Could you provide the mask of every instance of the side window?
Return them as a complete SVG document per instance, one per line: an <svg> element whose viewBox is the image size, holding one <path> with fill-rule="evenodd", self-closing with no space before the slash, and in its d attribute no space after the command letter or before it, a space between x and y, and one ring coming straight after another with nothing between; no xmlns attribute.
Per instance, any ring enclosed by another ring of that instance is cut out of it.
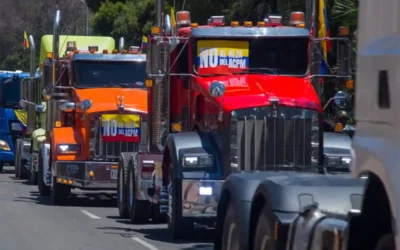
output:
<svg viewBox="0 0 400 250"><path fill-rule="evenodd" d="M178 73L188 73L188 68L189 70L188 63L188 44L187 44L182 43L177 46L177 53L181 55L179 55L177 63Z"/></svg>

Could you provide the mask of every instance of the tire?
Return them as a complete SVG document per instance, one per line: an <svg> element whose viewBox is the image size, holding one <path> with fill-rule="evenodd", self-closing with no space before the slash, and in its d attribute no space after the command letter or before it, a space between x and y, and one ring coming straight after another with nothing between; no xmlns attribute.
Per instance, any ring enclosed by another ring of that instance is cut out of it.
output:
<svg viewBox="0 0 400 250"><path fill-rule="evenodd" d="M28 171L25 166L26 162L26 160L19 160L19 164L17 165L19 165L18 169L19 173L19 178L22 180L27 179L28 175Z"/></svg>
<svg viewBox="0 0 400 250"><path fill-rule="evenodd" d="M4 169L4 164L2 161L0 164L0 173L3 173Z"/></svg>
<svg viewBox="0 0 400 250"><path fill-rule="evenodd" d="M43 151L39 150L39 164L38 169L37 180L38 190L41 196L50 196L50 187L45 185L43 177L44 173L44 168L43 163L42 152Z"/></svg>
<svg viewBox="0 0 400 250"><path fill-rule="evenodd" d="M375 250L395 250L395 245L394 236L391 234L387 234L383 236L379 239L379 240L375 248Z"/></svg>
<svg viewBox="0 0 400 250"><path fill-rule="evenodd" d="M130 157L133 153L121 153L119 161L118 175L117 184L117 192L118 206L118 210L120 218L127 219L129 218L128 197L127 179L128 173L128 168Z"/></svg>
<svg viewBox="0 0 400 250"><path fill-rule="evenodd" d="M264 205L260 212L257 222L253 243L253 249L262 250L276 249L275 248L275 241L273 237L273 230L272 225L269 218L268 217L267 207Z"/></svg>
<svg viewBox="0 0 400 250"><path fill-rule="evenodd" d="M29 171L28 180L30 182L27 182L31 185L37 185L37 177L38 175L36 171L34 171L32 164L31 167Z"/></svg>
<svg viewBox="0 0 400 250"><path fill-rule="evenodd" d="M15 154L14 170L15 174L15 178L19 178L19 156L20 158L19 154L18 147L16 147ZM19 145L17 142L17 146Z"/></svg>
<svg viewBox="0 0 400 250"><path fill-rule="evenodd" d="M136 199L136 173L135 169L136 167L135 156L133 156L129 162L128 167L127 190L128 188L128 208L130 221L135 224L142 224L147 223L150 217L151 213L151 207L149 201L144 201Z"/></svg>
<svg viewBox="0 0 400 250"><path fill-rule="evenodd" d="M56 177L53 177L51 189L51 193L50 195L52 204L55 205L61 206L67 204L68 199L71 191L71 188L70 187L56 182Z"/></svg>
<svg viewBox="0 0 400 250"><path fill-rule="evenodd" d="M233 204L230 202L228 205L225 215L224 222L222 226L222 243L221 241L222 250L240 250L240 240L239 242L240 236L240 230L235 218L236 218L235 212L234 209Z"/></svg>

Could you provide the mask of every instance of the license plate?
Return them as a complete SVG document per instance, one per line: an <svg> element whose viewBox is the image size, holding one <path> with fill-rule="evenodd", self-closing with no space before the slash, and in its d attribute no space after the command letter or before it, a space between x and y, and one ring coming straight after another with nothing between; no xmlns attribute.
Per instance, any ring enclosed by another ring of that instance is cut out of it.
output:
<svg viewBox="0 0 400 250"><path fill-rule="evenodd" d="M110 178L113 179L117 179L118 171L119 170L111 170L110 173Z"/></svg>

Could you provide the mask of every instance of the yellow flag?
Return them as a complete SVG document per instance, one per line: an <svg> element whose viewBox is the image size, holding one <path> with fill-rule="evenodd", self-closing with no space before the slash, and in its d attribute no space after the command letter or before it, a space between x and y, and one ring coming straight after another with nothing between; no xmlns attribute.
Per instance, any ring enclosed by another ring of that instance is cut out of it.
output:
<svg viewBox="0 0 400 250"><path fill-rule="evenodd" d="M24 48L29 48L29 43L28 36L25 30L24 32L24 41L23 45L24 43Z"/></svg>
<svg viewBox="0 0 400 250"><path fill-rule="evenodd" d="M170 10L171 14L170 12L171 19L172 33L174 33L176 28L176 24L175 13L174 7L171 7L171 12Z"/></svg>

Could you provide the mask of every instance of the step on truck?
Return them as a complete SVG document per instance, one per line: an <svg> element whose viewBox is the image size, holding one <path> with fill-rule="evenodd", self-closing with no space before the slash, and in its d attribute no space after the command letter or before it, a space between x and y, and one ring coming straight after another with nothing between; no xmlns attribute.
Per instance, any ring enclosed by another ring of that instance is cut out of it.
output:
<svg viewBox="0 0 400 250"><path fill-rule="evenodd" d="M147 73L149 77L146 81L149 95L148 102L147 139L148 145L145 152L121 154L118 178L118 206L120 217L128 218L134 223L144 223L150 219L158 221L166 219L171 236L175 238L187 237L196 223L211 227L216 223L218 203L222 197L221 191L226 178L234 172L270 169L272 164L282 170L294 170L293 164L300 164L299 169L323 170L317 166L324 164L323 147L322 110L319 97L310 79L309 68L309 57L310 33L298 19L289 27L282 27L282 16L271 16L255 25L247 21L241 26L235 21L226 26L224 16L212 16L205 27L191 22L189 11L177 11L175 19L163 13L163 1L157 1L157 24L152 28L147 53ZM281 120L275 124L273 118L279 114L279 118L295 121L284 124ZM305 18L303 13L295 18ZM257 143L264 146L254 148ZM176 25L171 21L176 20Z"/></svg>
<svg viewBox="0 0 400 250"><path fill-rule="evenodd" d="M39 148L38 157L38 188L42 196L50 196L53 204L62 205L67 202L72 189L91 190L116 190L117 186L118 159L121 152L127 151L134 152L140 148L140 125L142 120L146 119L147 107L147 92L144 85L145 75L146 55L140 54L139 47L131 46L128 51L124 49L124 39L120 38L119 51L115 49L115 40L110 37L102 37L62 36L59 29L61 20L61 11L57 9L55 14L53 35L45 35L42 39L41 52L42 76L40 90L35 89L31 91L40 93L40 100L30 100L24 95L24 100L28 103L35 103L34 108L45 112L43 131L45 139ZM35 113L28 113L28 117L34 117Z"/></svg>
<svg viewBox="0 0 400 250"><path fill-rule="evenodd" d="M30 73L29 72L15 71L0 71L0 150L0 172L2 172L4 165L16 165L15 172L16 177L27 178L27 172L25 166L29 159L30 147L30 142L26 137L26 113L20 104L20 80L32 77L37 77L34 71ZM16 151L22 151L23 154L18 159ZM21 169L17 166L22 166Z"/></svg>

